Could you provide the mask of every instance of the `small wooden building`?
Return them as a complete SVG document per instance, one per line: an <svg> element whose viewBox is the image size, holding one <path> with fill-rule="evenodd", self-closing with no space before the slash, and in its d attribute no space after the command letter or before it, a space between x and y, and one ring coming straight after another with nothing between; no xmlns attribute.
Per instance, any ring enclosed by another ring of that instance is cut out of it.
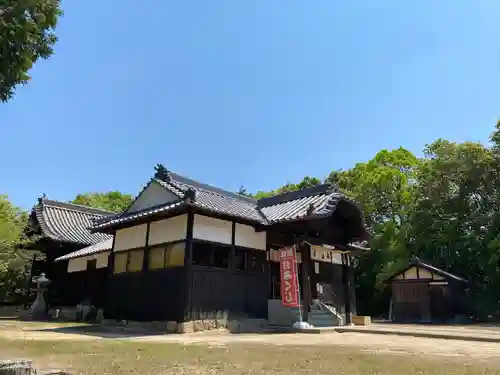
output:
<svg viewBox="0 0 500 375"><path fill-rule="evenodd" d="M407 267L391 277L389 281L392 289L392 294L389 317L393 322L410 322L443 323L451 321L456 317L467 314L465 299L467 290L467 280L426 263L415 257Z"/></svg>
<svg viewBox="0 0 500 375"><path fill-rule="evenodd" d="M106 280L101 283L105 295L102 299L105 315L110 318L147 321L190 321L222 311L232 314L256 318L267 318L272 314L278 316L282 307L279 294L280 281L277 249L294 245L298 248L299 282L306 321L315 301L320 301L329 306L343 324L350 322L356 308L353 281L353 257L368 250L360 245L368 236L359 207L330 185L321 185L264 199L257 200L211 186L176 174L159 165L154 176L138 195L130 207L120 214L98 218L92 224L90 232L112 237L111 244L109 239L58 258L57 262L66 262L68 272L76 268L82 273L88 272L96 258L102 259L102 267L106 269Z"/></svg>

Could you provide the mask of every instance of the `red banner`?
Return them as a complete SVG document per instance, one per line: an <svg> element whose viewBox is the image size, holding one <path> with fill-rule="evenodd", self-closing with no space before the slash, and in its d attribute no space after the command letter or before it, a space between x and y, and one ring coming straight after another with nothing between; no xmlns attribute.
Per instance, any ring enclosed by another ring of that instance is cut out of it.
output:
<svg viewBox="0 0 500 375"><path fill-rule="evenodd" d="M300 306L298 285L297 268L295 248L293 246L292 247L280 249L280 265L281 287L281 292L282 302L284 306L292 307L296 307Z"/></svg>

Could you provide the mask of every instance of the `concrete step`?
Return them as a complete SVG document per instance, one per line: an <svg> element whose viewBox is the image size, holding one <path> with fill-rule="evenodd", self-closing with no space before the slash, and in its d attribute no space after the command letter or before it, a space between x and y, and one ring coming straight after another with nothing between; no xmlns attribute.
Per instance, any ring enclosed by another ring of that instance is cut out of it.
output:
<svg viewBox="0 0 500 375"><path fill-rule="evenodd" d="M327 327L338 326L338 319L332 314L327 313L322 311L318 312L319 311L309 312L308 323L316 327ZM296 319L298 320L301 318L297 314Z"/></svg>

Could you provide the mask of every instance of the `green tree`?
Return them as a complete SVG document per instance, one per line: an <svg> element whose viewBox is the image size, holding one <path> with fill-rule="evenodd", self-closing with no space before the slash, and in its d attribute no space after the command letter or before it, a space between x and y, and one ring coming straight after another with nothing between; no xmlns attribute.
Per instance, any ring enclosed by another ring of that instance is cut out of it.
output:
<svg viewBox="0 0 500 375"><path fill-rule="evenodd" d="M281 194L315 186L321 184L322 182L321 180L315 177L305 176L298 184L288 183L276 189L269 192L259 191L253 196L257 199L259 199Z"/></svg>
<svg viewBox="0 0 500 375"><path fill-rule="evenodd" d="M131 195L122 193L118 191L112 191L105 193L89 192L77 195L71 202L71 203L83 205L101 209L113 212L121 212L128 208L132 203L135 198Z"/></svg>
<svg viewBox="0 0 500 375"><path fill-rule="evenodd" d="M252 197L252 194L248 192L246 188L245 188L242 184L237 192L237 194L248 197Z"/></svg>
<svg viewBox="0 0 500 375"><path fill-rule="evenodd" d="M30 78L28 73L34 63L40 59L46 59L53 54L53 47L57 39L54 32L58 19L61 14L59 0L0 0L0 101L4 102L10 99L13 95L15 87L20 84L26 84Z"/></svg>
<svg viewBox="0 0 500 375"><path fill-rule="evenodd" d="M19 208L13 205L5 195L0 195L0 302L9 302L13 299L20 296L22 289L22 284L25 278L24 267L27 263L27 258L20 250L20 245L25 241L24 234L24 229L27 222L27 214Z"/></svg>
<svg viewBox="0 0 500 375"><path fill-rule="evenodd" d="M500 247L500 237L498 229L500 225L498 192L499 184L499 160L492 149L478 143L469 142L455 143L440 139L425 148L425 157L418 172L416 188L417 198L411 220L411 245L415 253L434 264L468 279L473 285L474 293L486 309L493 309L500 301L499 255Z"/></svg>
<svg viewBox="0 0 500 375"><path fill-rule="evenodd" d="M375 315L387 310L388 301L383 294L385 281L387 277L409 259L408 236L409 220L414 200L414 188L416 171L419 165L419 161L417 157L403 147L392 151L384 150L380 151L373 159L365 163L358 163L352 169L344 171L333 171L326 180L337 184L344 193L360 204L367 222L374 232L373 237L370 241L371 252L360 259L357 271L357 287L360 312Z"/></svg>

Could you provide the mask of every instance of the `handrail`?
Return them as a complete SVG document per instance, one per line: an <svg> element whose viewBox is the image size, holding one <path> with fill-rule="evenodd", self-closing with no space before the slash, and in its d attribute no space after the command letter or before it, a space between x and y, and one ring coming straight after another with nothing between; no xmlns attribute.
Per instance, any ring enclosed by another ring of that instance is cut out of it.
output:
<svg viewBox="0 0 500 375"><path fill-rule="evenodd" d="M333 314L339 321L340 325L343 325L343 319L341 315L337 313L336 309L334 307L330 306L319 300L317 300L317 303L320 309L324 311L326 310Z"/></svg>

